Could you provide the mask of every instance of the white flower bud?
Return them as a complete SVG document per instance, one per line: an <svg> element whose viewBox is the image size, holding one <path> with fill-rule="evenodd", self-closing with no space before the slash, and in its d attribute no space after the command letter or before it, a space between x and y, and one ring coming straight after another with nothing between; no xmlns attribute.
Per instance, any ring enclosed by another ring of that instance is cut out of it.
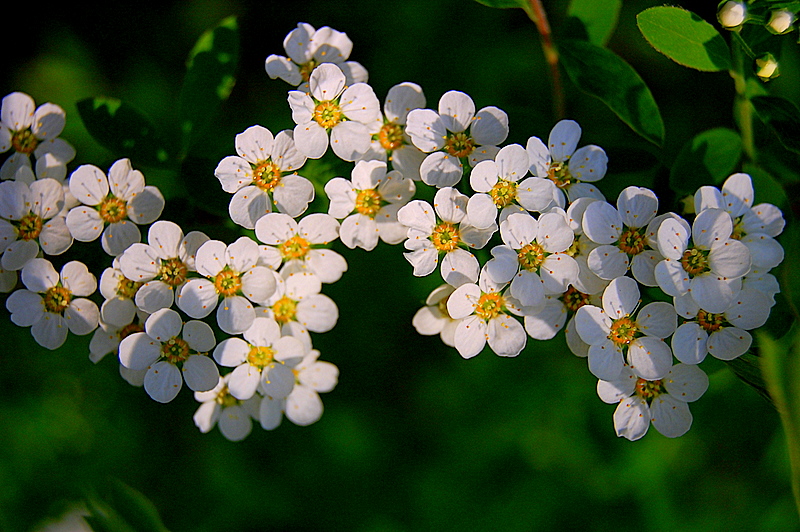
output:
<svg viewBox="0 0 800 532"><path fill-rule="evenodd" d="M790 11L783 9L772 11L767 26L768 30L775 34L782 34L787 33L793 29L792 26L796 19L795 14Z"/></svg>
<svg viewBox="0 0 800 532"><path fill-rule="evenodd" d="M718 20L723 27L729 29L734 29L742 25L746 18L747 12L744 2L728 1L718 10Z"/></svg>
<svg viewBox="0 0 800 532"><path fill-rule="evenodd" d="M766 54L756 60L756 75L764 82L779 76L779 72L778 63L772 54Z"/></svg>

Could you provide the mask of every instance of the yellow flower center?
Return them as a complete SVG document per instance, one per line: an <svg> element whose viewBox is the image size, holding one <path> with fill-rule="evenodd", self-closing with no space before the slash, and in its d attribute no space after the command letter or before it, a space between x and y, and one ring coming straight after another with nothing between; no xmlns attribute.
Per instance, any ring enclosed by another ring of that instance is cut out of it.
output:
<svg viewBox="0 0 800 532"><path fill-rule="evenodd" d="M638 325L628 316L616 320L612 323L608 337L611 341L620 346L630 344L635 338L638 331Z"/></svg>
<svg viewBox="0 0 800 532"><path fill-rule="evenodd" d="M39 144L39 140L35 136L29 128L28 129L17 131L12 135L11 144L15 151L24 154L29 154L33 152Z"/></svg>
<svg viewBox="0 0 800 532"><path fill-rule="evenodd" d="M565 293L561 297L561 299L567 309L572 312L576 312L581 307L589 303L590 295L581 292L571 285L570 285Z"/></svg>
<svg viewBox="0 0 800 532"><path fill-rule="evenodd" d="M546 258L547 254L543 248L538 243L534 242L525 246L518 251L518 262L523 268L529 271L537 271Z"/></svg>
<svg viewBox="0 0 800 532"><path fill-rule="evenodd" d="M262 161L255 165L252 165L253 169L253 184L267 192L271 192L279 183L281 179L281 169L270 159Z"/></svg>
<svg viewBox="0 0 800 532"><path fill-rule="evenodd" d="M247 358L248 363L260 370L273 362L274 358L275 352L272 348L265 346L251 346Z"/></svg>
<svg viewBox="0 0 800 532"><path fill-rule="evenodd" d="M227 385L224 385L220 391L215 398L215 402L223 407L229 407L241 404L241 401L238 400L230 394Z"/></svg>
<svg viewBox="0 0 800 532"><path fill-rule="evenodd" d="M681 264L686 272L692 277L710 271L708 257L709 251L706 251L693 248L685 251L681 259Z"/></svg>
<svg viewBox="0 0 800 532"><path fill-rule="evenodd" d="M656 397L667 392L665 388L662 381L660 380L649 381L642 378L638 378L635 385L635 394L644 399L649 403Z"/></svg>
<svg viewBox="0 0 800 532"><path fill-rule="evenodd" d="M734 225L733 230L731 236L732 239L740 240L746 233L743 221L743 217L740 217L734 220Z"/></svg>
<svg viewBox="0 0 800 532"><path fill-rule="evenodd" d="M304 257L311 248L311 243L298 235L295 235L279 245L279 250L283 259L286 260L299 259Z"/></svg>
<svg viewBox="0 0 800 532"><path fill-rule="evenodd" d="M118 282L116 291L118 295L130 299L132 299L142 284L142 283L134 281L124 277L121 277Z"/></svg>
<svg viewBox="0 0 800 532"><path fill-rule="evenodd" d="M500 179L492 188L489 193L492 198L494 203L498 208L502 208L511 204L516 199L517 193L517 183Z"/></svg>
<svg viewBox="0 0 800 532"><path fill-rule="evenodd" d="M449 252L457 248L461 240L458 228L452 224L445 222L441 222L434 229L430 238L435 248L439 251Z"/></svg>
<svg viewBox="0 0 800 532"><path fill-rule="evenodd" d="M180 258L172 258L164 260L162 259L157 276L162 282L174 288L179 286L186 281L188 274L188 268Z"/></svg>
<svg viewBox="0 0 800 532"><path fill-rule="evenodd" d="M52 313L62 313L70 304L72 296L71 291L62 286L55 286L48 289L45 293L43 299L44 306L46 311Z"/></svg>
<svg viewBox="0 0 800 532"><path fill-rule="evenodd" d="M343 118L341 110L338 104L334 101L323 101L316 105L313 115L314 120L322 127L326 129L331 129L340 122Z"/></svg>
<svg viewBox="0 0 800 532"><path fill-rule="evenodd" d="M314 59L310 60L310 61L299 66L300 73L303 81L308 82L311 74L316 67L317 63Z"/></svg>
<svg viewBox="0 0 800 532"><path fill-rule="evenodd" d="M623 232L619 239L618 246L625 253L632 256L643 252L646 246L646 237L643 229L628 228L627 230Z"/></svg>
<svg viewBox="0 0 800 532"><path fill-rule="evenodd" d="M568 165L565 163L553 161L550 165L547 177L553 181L558 188L566 189L572 184L573 179L568 169Z"/></svg>
<svg viewBox="0 0 800 532"><path fill-rule="evenodd" d="M383 125L378 134L378 139L383 149L390 151L398 149L404 144L403 133L403 126L392 122Z"/></svg>
<svg viewBox="0 0 800 532"><path fill-rule="evenodd" d="M240 274L226 266L214 279L214 285L217 292L224 297L228 297L236 295L241 291L242 285Z"/></svg>
<svg viewBox="0 0 800 532"><path fill-rule="evenodd" d="M505 303L503 296L498 293L483 293L475 306L475 314L484 320L487 321L496 317L504 311Z"/></svg>
<svg viewBox="0 0 800 532"><path fill-rule="evenodd" d="M162 356L170 363L174 365L184 362L187 360L190 354L190 349L188 343L181 338L173 337L162 344L161 351Z"/></svg>
<svg viewBox="0 0 800 532"><path fill-rule="evenodd" d="M26 241L38 238L43 228L43 220L37 214L30 213L22 218L21 219L16 229L19 238Z"/></svg>
<svg viewBox="0 0 800 532"><path fill-rule="evenodd" d="M285 296L274 303L272 307L274 318L278 323L283 324L287 323L295 319L296 313L297 302Z"/></svg>
<svg viewBox="0 0 800 532"><path fill-rule="evenodd" d="M127 217L127 206L125 201L112 195L102 201L98 207L99 214L102 220L107 223L117 223L123 220Z"/></svg>
<svg viewBox="0 0 800 532"><path fill-rule="evenodd" d="M445 140L444 150L451 155L459 158L463 157L467 157L474 151L475 145L474 140L464 132L448 134Z"/></svg>
<svg viewBox="0 0 800 532"><path fill-rule="evenodd" d="M697 323L705 330L710 333L715 332L721 329L726 321L724 314L712 314L701 309L698 313L697 318Z"/></svg>
<svg viewBox="0 0 800 532"><path fill-rule="evenodd" d="M383 203L383 198L377 190L373 189L368 189L364 190L356 190L357 193L355 203L355 210L360 214L374 218L380 210Z"/></svg>

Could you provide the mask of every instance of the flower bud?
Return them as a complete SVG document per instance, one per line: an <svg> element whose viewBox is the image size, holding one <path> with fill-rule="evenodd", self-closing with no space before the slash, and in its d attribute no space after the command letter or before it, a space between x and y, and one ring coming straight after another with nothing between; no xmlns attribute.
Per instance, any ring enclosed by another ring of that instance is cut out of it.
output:
<svg viewBox="0 0 800 532"><path fill-rule="evenodd" d="M767 25L767 29L774 34L782 34L790 32L793 28L792 26L796 19L795 14L790 11L783 9L772 11Z"/></svg>
<svg viewBox="0 0 800 532"><path fill-rule="evenodd" d="M718 19L722 27L729 29L736 29L744 23L747 13L746 7L744 3L730 0L724 3L718 11Z"/></svg>
<svg viewBox="0 0 800 532"><path fill-rule="evenodd" d="M779 72L778 63L772 54L768 53L756 59L756 75L764 82L779 76Z"/></svg>

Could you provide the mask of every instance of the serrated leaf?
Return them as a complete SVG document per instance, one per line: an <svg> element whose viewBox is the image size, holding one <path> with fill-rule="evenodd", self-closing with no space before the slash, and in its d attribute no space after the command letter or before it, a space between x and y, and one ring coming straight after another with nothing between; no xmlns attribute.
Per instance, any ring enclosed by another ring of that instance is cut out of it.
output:
<svg viewBox="0 0 800 532"><path fill-rule="evenodd" d="M76 104L80 117L91 136L101 145L108 149L118 158L130 158L137 165L162 165L168 162L170 158L166 147L166 143L160 136L152 122L142 113L129 104L118 99L103 97L81 99Z"/></svg>
<svg viewBox="0 0 800 532"><path fill-rule="evenodd" d="M756 96L750 100L759 118L774 132L782 146L796 153L800 153L800 111L795 104L785 98L774 96Z"/></svg>
<svg viewBox="0 0 800 532"><path fill-rule="evenodd" d="M691 194L701 185L713 185L718 184L734 172L741 158L742 151L741 138L737 132L727 128L714 128L700 133L684 145L676 158L670 173L670 186L678 195Z"/></svg>
<svg viewBox="0 0 800 532"><path fill-rule="evenodd" d="M687 67L703 71L714 71L729 70L731 66L730 50L724 38L713 26L694 13L677 7L661 6L647 9L637 15L637 24L642 34L651 46L677 63Z"/></svg>
<svg viewBox="0 0 800 532"><path fill-rule="evenodd" d="M559 48L562 64L571 81L580 89L604 102L619 118L638 134L658 146L662 144L664 136L664 125L657 105L649 89L637 72L621 58L611 51L588 42L573 40L565 40L560 43Z"/></svg>
<svg viewBox="0 0 800 532"><path fill-rule="evenodd" d="M200 37L189 55L186 74L182 88L179 103L179 125L183 134L184 148L188 148L194 140L211 121L223 101L227 100L235 83L235 76L239 55L239 39L238 24L235 17L228 17Z"/></svg>
<svg viewBox="0 0 800 532"><path fill-rule="evenodd" d="M567 15L579 19L585 28L589 42L601 46L605 45L616 27L620 10L622 5L622 0L609 0L602 2L598 2L595 0L572 0L567 11Z"/></svg>

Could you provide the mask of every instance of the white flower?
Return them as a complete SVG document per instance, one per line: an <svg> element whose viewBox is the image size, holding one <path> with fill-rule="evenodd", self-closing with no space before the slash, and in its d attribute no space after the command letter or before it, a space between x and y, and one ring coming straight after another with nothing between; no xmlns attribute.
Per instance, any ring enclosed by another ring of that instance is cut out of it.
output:
<svg viewBox="0 0 800 532"><path fill-rule="evenodd" d="M513 213L500 224L500 233L505 245L495 246L491 251L493 258L486 263L486 271L495 283L510 283L510 294L524 306L532 306L537 307L543 305L547 294L559 294L565 292L568 286L576 282L579 271L579 264L566 252L574 242L574 235L567 223L566 217L562 211L541 214L538 220L529 214Z"/></svg>
<svg viewBox="0 0 800 532"><path fill-rule="evenodd" d="M260 251L258 246L251 238L243 236L228 246L217 240L209 240L197 249L195 264L197 271L206 278L192 278L180 287L177 293L177 306L191 317L197 319L207 316L216 308L221 297L216 317L219 327L228 334L238 334L248 329L256 317L252 304L266 302L275 292L275 281L271 271L266 267L258 265Z"/></svg>
<svg viewBox="0 0 800 532"><path fill-rule="evenodd" d="M498 150L497 146L505 140L508 134L508 118L505 112L496 107L485 107L476 113L474 101L466 94L458 91L449 91L440 98L437 112L430 109L415 109L408 113L406 131L417 148L428 154L420 166L420 174L422 181L429 185L441 188L453 186L461 180L464 160L474 167L479 161L493 158Z"/></svg>
<svg viewBox="0 0 800 532"><path fill-rule="evenodd" d="M134 243L119 257L119 267L124 277L138 284L134 294L136 306L147 313L152 313L160 309L172 307L175 297L189 278L189 272L196 272L195 256L200 246L209 240L208 236L198 231L193 231L185 235L180 227L171 221L159 220L150 226L148 233L148 244Z"/></svg>
<svg viewBox="0 0 800 532"><path fill-rule="evenodd" d="M451 317L447 309L447 301L456 288L448 284L443 284L433 290L426 299L425 306L418 309L412 319L412 324L419 334L427 336L439 334L443 343L451 347L455 347L455 333L460 320L456 320Z"/></svg>
<svg viewBox="0 0 800 532"><path fill-rule="evenodd" d="M68 331L80 336L91 333L99 324L99 311L95 303L85 298L96 291L97 284L96 279L82 262L72 261L64 265L59 275L48 260L41 258L33 258L23 268L21 274L22 281L26 288L15 291L7 299L6 306L11 313L11 321L19 326L26 327L30 326L32 335L39 344L51 350L57 349L65 342Z"/></svg>
<svg viewBox="0 0 800 532"><path fill-rule="evenodd" d="M64 204L63 186L55 180L49 178L35 181L28 185L21 181L8 181L0 183L0 240L3 244L1 264L3 269L9 271L19 270L31 259L35 257L42 251L49 255L59 255L68 249L73 243L73 239L67 227L64 217L58 215Z"/></svg>
<svg viewBox="0 0 800 532"><path fill-rule="evenodd" d="M278 269L283 264L281 272L285 274L306 271L313 273L324 283L332 283L337 281L347 269L347 263L339 253L325 247L337 238L339 233L339 222L330 215L322 213L312 213L297 221L283 213L269 213L258 220L254 229L257 239L267 245L261 249L261 258L271 269Z"/></svg>
<svg viewBox="0 0 800 532"><path fill-rule="evenodd" d="M518 303L501 292L506 284L494 283L484 269L481 273L478 284L469 283L459 286L448 299L447 308L449 315L456 320L460 320L456 328L454 345L461 356L466 359L474 357L482 351L488 341L489 346L498 356L516 357L526 345L527 336L522 324L508 313L519 313Z"/></svg>
<svg viewBox="0 0 800 532"><path fill-rule="evenodd" d="M561 120L551 130L547 146L537 137L529 137L526 148L531 161L530 172L536 178L553 180L559 190L557 204L563 208L565 204L565 193L571 203L580 197L592 197L598 199L605 199L597 188L590 184L603 178L606 172L608 159L603 149L595 145L589 145L576 149L581 135L581 129L577 122L570 120Z"/></svg>
<svg viewBox="0 0 800 532"><path fill-rule="evenodd" d="M444 280L455 287L465 283L478 281L479 265L475 256L462 247L482 248L496 231L498 226L493 225L486 229L478 229L471 225L466 218L466 209L467 197L449 186L438 190L434 198L434 207L422 200L413 200L398 211L398 220L408 228L407 239L404 245L408 251L404 255L414 268L414 276L426 276L435 270L438 263L440 252L444 254L441 265L441 273Z"/></svg>
<svg viewBox="0 0 800 532"><path fill-rule="evenodd" d="M198 391L194 392L195 400L202 403L193 416L193 421L203 434L211 431L216 424L223 436L230 441L241 441L249 435L252 429L252 419L259 419L259 412L261 397L256 395L245 401L238 400L230 394L227 384L231 374L219 378L218 384L210 390L202 392Z"/></svg>
<svg viewBox="0 0 800 532"><path fill-rule="evenodd" d="M769 31L775 34L782 34L787 33L793 30L793 25L796 19L795 13L786 9L778 9L770 12L770 16L767 25Z"/></svg>
<svg viewBox="0 0 800 532"><path fill-rule="evenodd" d="M0 169L0 180L14 179L19 169L23 167L31 167L30 157L32 153L37 158L37 174L40 167L39 162L49 156L46 166L51 168L49 177L56 177L65 171L66 164L73 160L76 151L69 143L59 137L65 126L65 111L59 106L52 103L45 103L37 108L34 99L22 92L14 92L4 97L0 111L0 154L13 149L13 154L5 160ZM46 177L43 171L39 177Z"/></svg>
<svg viewBox="0 0 800 532"><path fill-rule="evenodd" d="M619 403L614 414L614 424L617 435L632 441L637 440L645 435L651 422L662 435L672 438L681 436L689 430L692 422L692 416L687 403L695 401L705 393L709 383L707 375L696 365L677 364L671 367L663 378L655 380L640 377L630 367L625 366L618 378L610 380L599 380L597 387L598 394L603 401L610 404Z"/></svg>
<svg viewBox="0 0 800 532"><path fill-rule="evenodd" d="M690 292L696 303L706 312L721 313L730 307L741 287L741 278L750 271L751 263L750 251L743 243L731 238L733 224L730 215L721 209L710 208L701 211L694 220L690 234L685 225L672 218L664 219L658 231L658 247L665 259L656 265L655 274L659 287L667 294L674 297Z"/></svg>
<svg viewBox="0 0 800 532"><path fill-rule="evenodd" d="M379 239L388 244L397 244L406 238L407 228L398 221L397 213L413 196L416 189L413 181L405 178L397 171L387 172L386 163L378 160L357 162L352 172L352 181L337 176L326 183L325 191L330 200L328 213L335 218L342 219L339 237L345 245L352 249L356 247L369 251L376 247Z"/></svg>
<svg viewBox="0 0 800 532"><path fill-rule="evenodd" d="M144 387L149 396L158 402L165 403L169 402L177 396L184 380L189 388L194 391L206 391L212 389L219 381L219 372L217 366L207 353L214 348L216 341L211 327L202 321L194 320L183 323L179 314L171 309L162 309L149 316L145 322L145 332L136 332L123 339L119 346L119 360L125 367L136 371L147 370L144 381Z"/></svg>
<svg viewBox="0 0 800 532"><path fill-rule="evenodd" d="M146 186L143 174L139 171L133 169L128 159L119 159L109 169L108 176L94 165L82 165L71 174L69 184L72 195L83 204L70 210L66 218L67 226L75 239L82 242L90 242L101 236L102 247L109 255L116 256L122 253L127 247L141 239L140 231L136 224L150 224L160 217L165 204L164 198L157 187Z"/></svg>
<svg viewBox="0 0 800 532"><path fill-rule="evenodd" d="M534 314L524 316L524 327L529 336L538 340L547 340L553 338L561 329L570 330L575 330L574 316L578 309L587 304L600 304L599 296L586 294L581 292L571 285L563 294L546 295L543 305L539 311ZM586 345L586 353L582 349L575 355L584 356L588 355L588 346L576 335L581 344Z"/></svg>
<svg viewBox="0 0 800 532"><path fill-rule="evenodd" d="M292 118L297 125L294 129L294 139L299 152L312 159L321 158L327 150L329 141L334 152L338 157L346 161L356 161L369 149L372 135L379 130L381 122L380 103L371 87L365 83L357 83L347 86L345 76L335 64L325 63L315 68L309 80L310 92L289 91L289 103L292 110Z"/></svg>
<svg viewBox="0 0 800 532"><path fill-rule="evenodd" d="M384 115L382 123L377 133L373 134L369 150L359 160L380 160L390 163L392 169L400 171L404 177L417 181L420 180L419 167L427 155L414 145L405 130L407 122L407 116L410 111L424 107L426 100L423 92L419 85L409 82L405 82L393 86L388 92L384 104Z"/></svg>
<svg viewBox="0 0 800 532"><path fill-rule="evenodd" d="M214 359L222 366L234 368L227 382L230 394L237 399L246 400L253 396L259 387L272 398L286 398L294 387L295 379L293 369L302 359L305 354L305 347L301 341L291 336L281 336L280 326L272 319L258 316L243 334L244 339L234 337L224 340L218 344L213 353Z"/></svg>
<svg viewBox="0 0 800 532"><path fill-rule="evenodd" d="M578 309L575 318L577 331L584 342L591 346L588 353L588 362L591 373L602 380L617 380L624 366L624 351L627 351L627 362L642 378L657 379L664 377L672 364L672 352L663 339L671 335L677 327L677 317L675 309L671 304L664 302L649 303L640 309L635 319L633 315L640 303L638 283L630 277L618 277L609 283L602 297L602 308L594 305L584 305Z"/></svg>
<svg viewBox="0 0 800 532"><path fill-rule="evenodd" d="M312 183L306 178L296 174L297 170L305 164L307 158L296 149L292 130L281 131L274 138L270 131L262 126L255 125L236 135L235 141L237 156L228 156L222 159L214 171L224 191L234 194L229 205L229 214L234 222L248 229L253 229L257 220L265 214L273 211L273 202L278 211L285 213L295 218L304 212L314 197L314 188Z"/></svg>
<svg viewBox="0 0 800 532"><path fill-rule="evenodd" d="M654 271L656 264L663 258L658 251L648 248L648 229L658 210L658 199L651 190L640 187L631 186L624 189L619 195L616 208L604 201L591 202L584 211L582 227L584 234L599 245L588 254L588 267L600 278L610 280L623 275L630 269L635 279L640 283L647 286L657 286Z"/></svg>
<svg viewBox="0 0 800 532"><path fill-rule="evenodd" d="M679 361L689 364L700 364L709 353L716 358L723 360L732 360L744 354L751 346L752 338L748 331L762 326L768 319L771 305L769 296L754 288L746 288L741 290L731 307L722 313L713 314L700 309L689 294L674 298L676 311L686 320L677 329L672 338L672 347L674 355Z"/></svg>
<svg viewBox="0 0 800 532"><path fill-rule="evenodd" d="M346 34L326 26L318 29L306 23L298 23L297 28L293 30L285 37L283 45L288 57L272 54L265 60L265 69L271 79L279 78L303 91L307 91L310 75L320 63L334 63L344 72L347 85L359 82L366 82L368 77L366 69L360 64L354 61L347 61L352 49L353 44Z"/></svg>
<svg viewBox="0 0 800 532"><path fill-rule="evenodd" d="M126 277L119 267L119 257L115 257L111 267L106 268L101 275L99 283L99 290L104 299L103 303L100 308L101 323L119 328L131 323L138 312L134 299L142 284Z"/></svg>
<svg viewBox="0 0 800 532"><path fill-rule="evenodd" d="M305 345L310 349L310 339L308 335L308 331L319 333L327 332L333 328L338 320L338 308L331 298L320 293L322 285L320 279L311 272L296 272L288 274L285 280L278 277L275 293L265 305L266 314L277 322L282 328L283 334L295 336L303 340Z"/></svg>
<svg viewBox="0 0 800 532"><path fill-rule="evenodd" d="M332 363L317 360L320 354L318 350L311 350L295 369L296 381L294 388L285 401L284 408L286 417L294 424L300 426L306 426L314 423L320 419L323 412L323 404L318 394L330 392L338 382L339 369ZM270 406L276 404L272 402Z"/></svg>
<svg viewBox="0 0 800 532"><path fill-rule="evenodd" d="M743 24L747 17L747 10L745 2L733 1L728 1L719 8L717 15L718 20L723 28L730 29L735 29Z"/></svg>
<svg viewBox="0 0 800 532"><path fill-rule="evenodd" d="M133 370L126 367L119 362L118 353L119 344L122 340L133 333L144 331L144 323L148 315L140 311L124 327L107 323L101 319L89 343L89 358L93 363L97 363L109 354L113 353L119 367L119 371L122 378L131 385L139 387L143 386L147 369Z"/></svg>

